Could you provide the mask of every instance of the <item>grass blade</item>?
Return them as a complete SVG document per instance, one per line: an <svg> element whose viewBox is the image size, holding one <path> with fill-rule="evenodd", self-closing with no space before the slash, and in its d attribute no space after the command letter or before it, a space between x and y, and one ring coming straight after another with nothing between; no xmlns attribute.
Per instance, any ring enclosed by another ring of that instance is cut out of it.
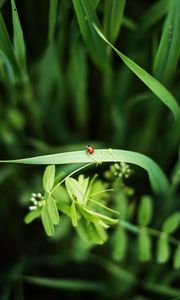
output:
<svg viewBox="0 0 180 300"><path fill-rule="evenodd" d="M52 288L68 290L88 290L88 291L92 290L92 291L96 290L96 291L100 290L100 291L104 289L104 283L100 283L78 279L74 280L75 279L69 279L55 278L39 277L25 276L23 277L25 281L35 285L49 287L47 288Z"/></svg>
<svg viewBox="0 0 180 300"><path fill-rule="evenodd" d="M14 54L12 45L7 31L6 26L3 19L1 13L0 15L0 48L2 51L6 56L11 64L15 74L19 74L19 66L18 66L16 58Z"/></svg>
<svg viewBox="0 0 180 300"><path fill-rule="evenodd" d="M22 68L22 69L26 69L26 51L25 44L24 40L23 33L18 15L16 5L14 0L11 0L12 13L13 25L13 29L14 33L13 36L14 50L17 60Z"/></svg>
<svg viewBox="0 0 180 300"><path fill-rule="evenodd" d="M73 3L80 29L82 35L86 44L88 50L91 56L93 61L101 68L104 69L107 64L106 52L106 48L104 44L101 39L97 36L93 28L92 22L99 26L99 21L96 14L95 10L93 10L92 5L91 5L89 0L83 1L85 0L73 0Z"/></svg>
<svg viewBox="0 0 180 300"><path fill-rule="evenodd" d="M162 18L168 12L169 6L169 0L162 0L155 2L155 4L152 4L145 14L142 16L140 22L139 35L142 35L147 32L148 29L150 28Z"/></svg>
<svg viewBox="0 0 180 300"><path fill-rule="evenodd" d="M120 0L122 1L116 0L111 0L113 1L106 0L105 4L104 23L104 32L105 36L113 43L116 40L120 30L123 19L124 10L126 2L126 0Z"/></svg>
<svg viewBox="0 0 180 300"><path fill-rule="evenodd" d="M170 8L165 22L159 47L155 58L154 65L154 73L157 78L161 81L166 83L167 82L172 78L176 70L176 68L178 63L180 52L180 1L178 0L173 0L175 1L170 1Z"/></svg>
<svg viewBox="0 0 180 300"><path fill-rule="evenodd" d="M173 113L176 120L180 117L180 110L178 105L175 99L167 89L157 80L142 68L129 58L125 55L119 51L111 44L97 27L94 23L94 27L97 33L118 55L122 60L135 75L154 93Z"/></svg>
<svg viewBox="0 0 180 300"><path fill-rule="evenodd" d="M49 22L48 35L48 39L49 45L53 40L54 34L56 22L57 14L57 10L58 0L50 0L49 3L50 1L49 12Z"/></svg>
<svg viewBox="0 0 180 300"><path fill-rule="evenodd" d="M167 179L165 175L158 165L154 161L148 157L142 154L135 152L122 150L118 150L112 149L110 154L104 157L104 149L97 149L93 155L92 159L90 155L88 155L86 151L80 151L68 152L56 154L27 158L23 159L11 160L0 161L0 163L10 163L33 164L42 164L46 165L51 164L58 164L81 163L86 163L95 161L99 162L103 159L104 162L114 162L116 157L116 161L123 162L131 163L139 166L144 169L148 172L149 177L153 190L156 192L168 193L169 189L169 184Z"/></svg>

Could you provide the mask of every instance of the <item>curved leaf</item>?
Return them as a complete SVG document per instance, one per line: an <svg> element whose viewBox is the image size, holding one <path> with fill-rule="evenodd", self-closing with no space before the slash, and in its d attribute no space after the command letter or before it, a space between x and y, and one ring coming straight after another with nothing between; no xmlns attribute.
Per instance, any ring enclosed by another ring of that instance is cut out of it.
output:
<svg viewBox="0 0 180 300"><path fill-rule="evenodd" d="M106 43L108 45L115 51L122 60L135 75L154 93L173 113L176 120L180 117L180 110L178 105L175 99L169 91L157 80L146 71L138 65L128 57L121 52L116 49L106 38L94 23L93 25L97 33Z"/></svg>
<svg viewBox="0 0 180 300"><path fill-rule="evenodd" d="M146 156L142 154L136 152L121 150L117 150L113 149L109 150L109 155L104 156L105 150L107 153L108 149L97 149L92 156L88 155L86 151L78 151L61 153L57 154L47 155L23 159L11 160L0 161L0 163L10 163L33 164L42 164L46 165L51 164L61 164L78 163L101 162L103 159L103 162L115 162L113 161L131 163L139 166L147 171L149 176L150 182L153 190L158 193L168 193L170 189L168 180L165 175L161 169L153 160Z"/></svg>

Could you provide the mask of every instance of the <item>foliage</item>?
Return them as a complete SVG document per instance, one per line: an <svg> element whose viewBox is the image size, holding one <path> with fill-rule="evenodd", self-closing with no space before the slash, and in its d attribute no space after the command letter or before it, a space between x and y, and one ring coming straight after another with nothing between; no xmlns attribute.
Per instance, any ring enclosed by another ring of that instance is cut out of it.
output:
<svg viewBox="0 0 180 300"><path fill-rule="evenodd" d="M2 299L54 299L75 297L79 299L93 297L100 299L178 299L180 295L179 284L180 252L179 231L180 219L179 194L180 172L178 152L179 143L180 113L178 102L180 91L179 83L180 23L180 0L160 0L151 2L116 0L72 0L32 1L0 0L0 156L1 214L1 271ZM92 143L96 151L88 156L85 145ZM48 165L41 179L42 169L41 165ZM33 224L26 226L21 220L26 213L25 222ZM43 233L40 223L45 227ZM30 211L27 215L27 205Z"/></svg>

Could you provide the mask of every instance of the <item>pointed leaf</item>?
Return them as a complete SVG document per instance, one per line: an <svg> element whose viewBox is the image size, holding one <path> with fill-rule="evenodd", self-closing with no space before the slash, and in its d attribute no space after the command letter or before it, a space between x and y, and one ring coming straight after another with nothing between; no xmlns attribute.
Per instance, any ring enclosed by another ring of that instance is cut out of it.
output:
<svg viewBox="0 0 180 300"><path fill-rule="evenodd" d="M51 190L53 186L55 178L55 165L50 165L52 166L47 166L44 173L43 178L43 186L45 191L49 193Z"/></svg>
<svg viewBox="0 0 180 300"><path fill-rule="evenodd" d="M86 46L91 56L93 61L101 68L104 69L107 65L106 48L102 41L101 40L95 33L93 29L92 23L96 23L99 27L99 21L97 17L96 13L92 6L91 0L73 0L73 3L76 14L78 21L81 33L86 44Z"/></svg>
<svg viewBox="0 0 180 300"><path fill-rule="evenodd" d="M132 60L121 52L116 49L106 38L94 23L94 27L97 33L118 55L122 60L128 67L153 93L170 109L173 113L176 120L179 119L180 115L180 110L179 106L176 101L176 100L166 88L157 80L146 71L138 65Z"/></svg>
<svg viewBox="0 0 180 300"><path fill-rule="evenodd" d="M56 0L50 0L49 3L50 4L49 11L49 23L48 36L48 40L50 44L53 40L55 28L57 15L57 7L58 1Z"/></svg>
<svg viewBox="0 0 180 300"><path fill-rule="evenodd" d="M112 1L106 0L105 3L105 7L104 26L104 33L108 40L113 43L116 39L119 33L120 29L123 19L124 10L126 2L126 0L110 0Z"/></svg>
<svg viewBox="0 0 180 300"><path fill-rule="evenodd" d="M105 162L114 162L114 156L117 162L125 162L134 164L139 166L145 169L148 173L152 188L156 193L161 193L166 195L169 193L170 187L169 183L165 174L159 166L151 159L149 157L137 152L129 151L114 149L111 150L112 154L108 155L104 158L104 151L108 149L96 149L93 155L96 161L101 161L103 158ZM87 155L86 151L75 151L73 152L69 152L54 154L28 158L23 159L9 160L0 160L0 163L10 163L33 164L45 164L43 165L52 164L58 164L81 163L89 163L93 164L94 162L91 157Z"/></svg>
<svg viewBox="0 0 180 300"><path fill-rule="evenodd" d="M58 211L57 207L56 202L53 197L49 196L47 200L47 207L49 215L49 216L51 220L54 225L58 225L60 220Z"/></svg>
<svg viewBox="0 0 180 300"><path fill-rule="evenodd" d="M71 216L72 224L75 228L76 227L78 226L77 217L77 213L75 203L73 202L71 206Z"/></svg>
<svg viewBox="0 0 180 300"><path fill-rule="evenodd" d="M14 49L17 60L21 66L21 67L25 69L26 67L26 53L25 44L24 40L23 33L20 22L19 17L17 11L16 5L14 0L11 0L12 11L13 27L14 33L13 37L14 45Z"/></svg>
<svg viewBox="0 0 180 300"><path fill-rule="evenodd" d="M42 223L46 232L48 236L53 236L54 234L54 226L49 215L48 210L46 205L42 207L41 214Z"/></svg>
<svg viewBox="0 0 180 300"><path fill-rule="evenodd" d="M154 73L156 77L157 78L162 82L163 82L167 83L170 79L171 80L176 70L177 65L179 60L180 46L180 29L179 31L180 25L180 2L179 0L175 0L173 1L169 1L169 10L163 29L162 35L157 53L155 58L154 67Z"/></svg>

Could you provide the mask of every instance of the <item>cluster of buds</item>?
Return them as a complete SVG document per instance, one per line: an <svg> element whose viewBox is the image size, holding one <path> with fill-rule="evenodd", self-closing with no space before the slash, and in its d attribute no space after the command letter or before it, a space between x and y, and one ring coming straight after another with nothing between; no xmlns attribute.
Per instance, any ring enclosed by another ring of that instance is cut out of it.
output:
<svg viewBox="0 0 180 300"><path fill-rule="evenodd" d="M127 163L123 162L118 163L120 164L116 163L113 165L115 169L114 175L121 178L129 178L132 173L132 171L130 167Z"/></svg>
<svg viewBox="0 0 180 300"><path fill-rule="evenodd" d="M35 210L39 207L41 207L45 205L45 201L44 198L41 193L37 193L36 195L36 193L32 193L31 196L30 201L31 201L33 205L31 205L29 206L29 210L33 211L34 210Z"/></svg>
<svg viewBox="0 0 180 300"><path fill-rule="evenodd" d="M115 176L117 178L123 179L125 178L129 178L131 176L132 172L132 170L128 164L124 162L119 162L121 163L115 163L111 165L109 170L105 172L106 179L107 178L111 178Z"/></svg>

